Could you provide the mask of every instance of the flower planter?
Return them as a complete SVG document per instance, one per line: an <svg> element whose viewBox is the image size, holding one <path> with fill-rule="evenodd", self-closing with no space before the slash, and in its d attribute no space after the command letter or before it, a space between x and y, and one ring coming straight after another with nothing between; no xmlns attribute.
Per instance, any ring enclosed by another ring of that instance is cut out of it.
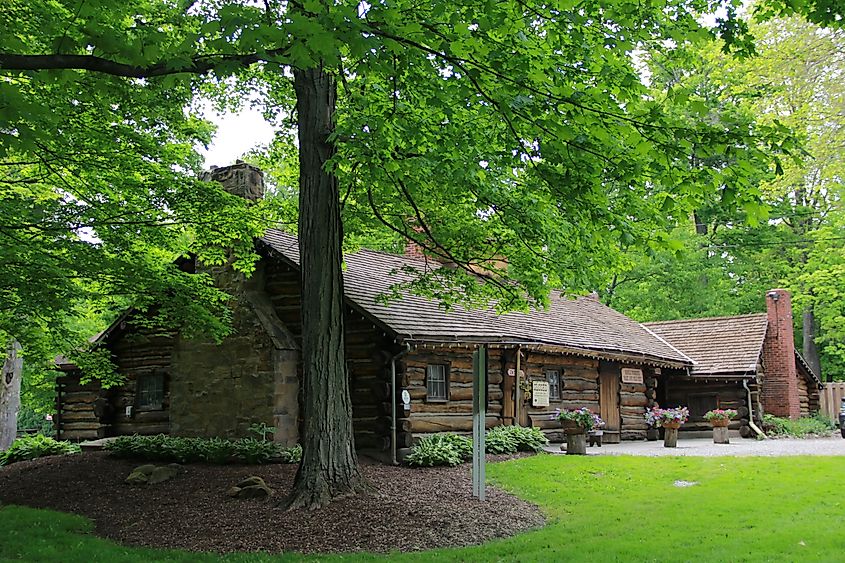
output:
<svg viewBox="0 0 845 563"><path fill-rule="evenodd" d="M679 422L664 422L662 425L665 431L664 434L664 447L670 447L672 448L677 447L678 431L682 423Z"/></svg>
<svg viewBox="0 0 845 563"><path fill-rule="evenodd" d="M566 451L567 455L586 455L586 428L574 421L568 420L562 420L563 429L566 436Z"/></svg>
<svg viewBox="0 0 845 563"><path fill-rule="evenodd" d="M716 444L730 444L728 429L730 421L729 419L715 419L710 421L713 427L713 442Z"/></svg>

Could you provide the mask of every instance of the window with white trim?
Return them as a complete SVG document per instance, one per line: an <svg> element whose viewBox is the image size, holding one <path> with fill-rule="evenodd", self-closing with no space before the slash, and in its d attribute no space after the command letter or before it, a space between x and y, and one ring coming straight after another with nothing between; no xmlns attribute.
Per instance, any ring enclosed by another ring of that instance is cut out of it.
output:
<svg viewBox="0 0 845 563"><path fill-rule="evenodd" d="M549 400L560 400L561 396L560 374L560 370L546 370L545 374L549 387Z"/></svg>
<svg viewBox="0 0 845 563"><path fill-rule="evenodd" d="M449 397L448 390L449 386L448 381L448 367L444 364L428 364L426 372L427 401L446 401Z"/></svg>

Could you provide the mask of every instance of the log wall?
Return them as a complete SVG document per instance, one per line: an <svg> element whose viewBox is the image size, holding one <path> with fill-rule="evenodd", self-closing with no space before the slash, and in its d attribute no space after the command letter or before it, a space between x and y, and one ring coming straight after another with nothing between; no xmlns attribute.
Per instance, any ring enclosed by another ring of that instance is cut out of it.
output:
<svg viewBox="0 0 845 563"><path fill-rule="evenodd" d="M729 424L729 429L739 430L743 436L750 436L752 432L749 426L749 412L746 393L740 381L710 381L702 379L694 379L682 377L673 377L661 380L663 401L661 407L687 406L690 410L690 419L681 427L681 431L711 431L712 425L702 416L708 411L716 408L737 410L739 415ZM755 383L751 386L753 402L758 392ZM755 414L755 422L759 425L760 421L759 415Z"/></svg>
<svg viewBox="0 0 845 563"><path fill-rule="evenodd" d="M104 436L105 429L95 413L95 403L99 397L100 389L100 382L92 382L84 385L80 384L80 374L76 372L71 372L56 379L56 418L54 422L58 439L75 441L96 439Z"/></svg>
<svg viewBox="0 0 845 563"><path fill-rule="evenodd" d="M384 451L390 449L390 387L389 358L399 350L381 329L348 306L345 311L345 347L353 414L353 426L357 448ZM265 287L276 313L296 340L297 344L301 344L301 334L302 326L300 308L301 301L299 272L278 260L269 260L267 267L267 279ZM297 369L301 379L301 363Z"/></svg>
<svg viewBox="0 0 845 563"><path fill-rule="evenodd" d="M120 336L110 345L119 373L126 378L126 383L119 387L105 391L110 403L110 412L104 413L101 422L108 427L107 436L138 434L147 435L170 432L170 371L174 342L174 334L156 334L139 330L126 333ZM140 410L136 397L138 379L146 375L164 375L164 395L163 408L156 410ZM127 417L126 410L129 405L133 411Z"/></svg>
<svg viewBox="0 0 845 563"><path fill-rule="evenodd" d="M472 350L465 348L442 347L416 349L405 356L401 363L401 388L409 391L411 398L411 411L404 411L400 401L397 440L399 447L408 447L423 434L446 431L467 433L472 431L472 393L473 389ZM490 428L500 423L502 414L502 350L490 349L488 358L487 412L486 426ZM449 397L447 401L427 401L426 368L428 364L444 364L448 366Z"/></svg>

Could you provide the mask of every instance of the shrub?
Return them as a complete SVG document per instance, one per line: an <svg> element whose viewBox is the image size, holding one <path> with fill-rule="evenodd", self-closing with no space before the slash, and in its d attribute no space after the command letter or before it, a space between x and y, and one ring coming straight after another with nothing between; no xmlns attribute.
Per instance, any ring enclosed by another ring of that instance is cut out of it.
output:
<svg viewBox="0 0 845 563"><path fill-rule="evenodd" d="M539 452L548 444L548 440L543 432L539 428L533 427L507 426L502 428L507 429L505 431L511 433L517 441L517 451Z"/></svg>
<svg viewBox="0 0 845 563"><path fill-rule="evenodd" d="M57 441L51 438L38 434L17 439L5 452L0 453L0 466L2 466L21 461L29 460L45 456L78 453L80 449L78 445L63 441Z"/></svg>
<svg viewBox="0 0 845 563"><path fill-rule="evenodd" d="M828 435L835 427L835 423L822 414L817 414L810 417L803 417L795 420L777 417L765 413L763 423L763 429L766 434L773 436L785 436L801 438L819 435Z"/></svg>
<svg viewBox="0 0 845 563"><path fill-rule="evenodd" d="M515 433L508 429L514 427L501 426L497 426L488 431L485 438L485 448L487 453L494 454L512 454L517 452L519 448L519 442Z"/></svg>
<svg viewBox="0 0 845 563"><path fill-rule="evenodd" d="M472 458L472 439L452 433L441 433L427 436L421 439L412 449L411 454L405 459L411 466L455 466ZM498 426L487 431L485 439L485 449L488 454L512 454L518 451L539 451L549 442L540 429L531 427L527 428L516 426Z"/></svg>
<svg viewBox="0 0 845 563"><path fill-rule="evenodd" d="M229 440L218 438L188 438L174 437L161 434L153 436L120 436L106 444L104 448L117 457L139 459L149 461L161 461L183 463L193 463L198 462L216 464L242 463L249 464L282 463L298 463L301 459L301 449L299 445L287 448L275 443L253 438L246 438L235 440Z"/></svg>
<svg viewBox="0 0 845 563"><path fill-rule="evenodd" d="M450 433L431 435L424 437L412 448L412 452L407 456L406 460L409 465L420 467L443 466L457 466L465 460L459 450L461 442L457 439L469 440ZM470 442L469 448L470 452L472 447Z"/></svg>

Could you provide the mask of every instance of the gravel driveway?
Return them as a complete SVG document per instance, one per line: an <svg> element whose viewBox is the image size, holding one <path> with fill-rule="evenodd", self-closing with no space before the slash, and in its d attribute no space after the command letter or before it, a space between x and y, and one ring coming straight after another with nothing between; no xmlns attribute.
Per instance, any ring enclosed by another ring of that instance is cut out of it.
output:
<svg viewBox="0 0 845 563"><path fill-rule="evenodd" d="M731 444L714 444L711 439L692 438L679 438L677 448L665 448L662 441L624 442L620 444L605 444L601 447L590 447L586 450L589 455L679 456L793 456L800 455L845 456L845 440L838 433L830 437L801 439L777 439L757 440L731 437ZM550 444L545 450L551 453L562 454L560 444Z"/></svg>

